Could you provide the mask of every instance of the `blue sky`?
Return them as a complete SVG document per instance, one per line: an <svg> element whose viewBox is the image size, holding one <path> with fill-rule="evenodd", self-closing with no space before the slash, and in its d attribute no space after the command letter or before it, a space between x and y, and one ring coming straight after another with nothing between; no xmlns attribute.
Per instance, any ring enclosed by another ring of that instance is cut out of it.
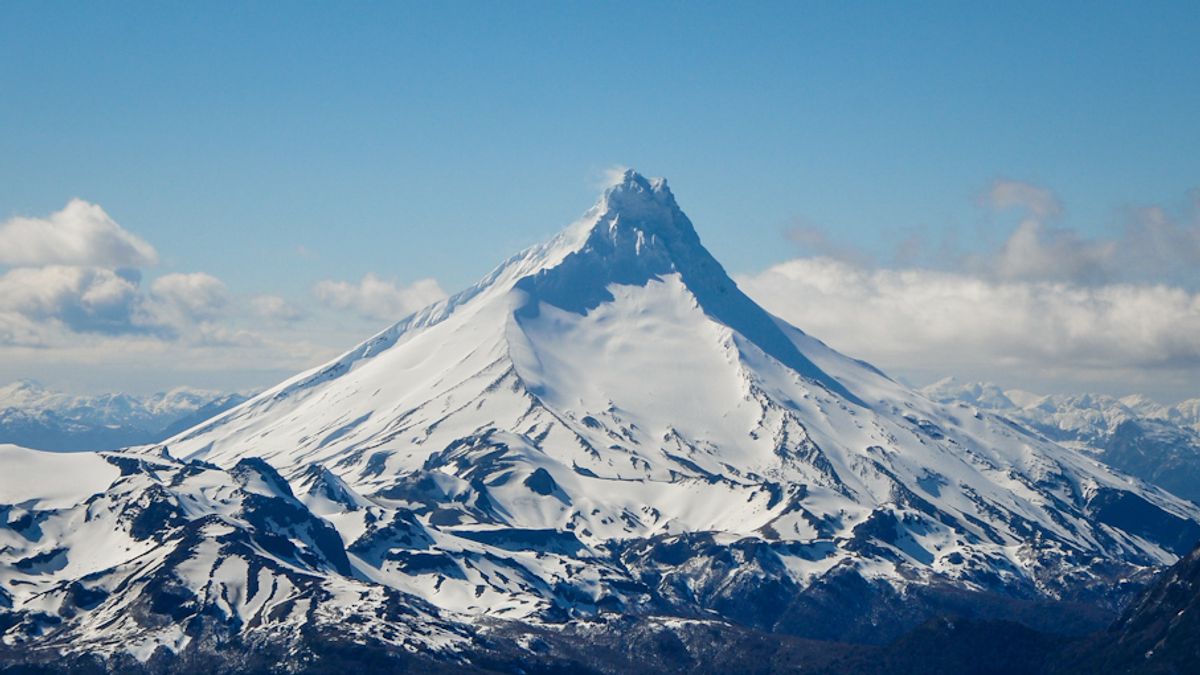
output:
<svg viewBox="0 0 1200 675"><path fill-rule="evenodd" d="M980 207L981 197L1002 180L1049 189L1062 207L1048 224L1086 240L1119 238L1132 209L1155 205L1187 219L1189 191L1200 184L1200 5L1193 3L418 3L29 3L0 4L0 218L46 217L76 197L102 207L121 227L153 245L159 261L144 268L145 282L166 274L201 271L220 280L233 297L270 294L305 307L316 284L373 274L402 286L429 277L450 292L476 279L507 254L554 233L593 202L606 169L621 164L668 178L709 248L733 272L750 275L801 255L838 254L872 266L958 267L944 256L987 255L1005 242L1022 215Z"/></svg>
<svg viewBox="0 0 1200 675"><path fill-rule="evenodd" d="M966 4L742 4L354 3L149 3L132 12L102 3L7 3L0 11L0 89L8 93L0 110L0 214L44 214L77 196L103 205L123 226L152 240L170 265L208 269L230 284L292 291L325 276L387 271L408 279L433 275L455 288L482 274L501 255L551 233L591 203L598 172L617 163L669 177L708 243L728 267L748 271L785 257L778 238L794 218L807 218L883 256L910 230L972 229L980 217L970 199L998 175L1051 185L1068 205L1068 223L1084 230L1109 228L1124 205L1179 200L1200 176L1200 52L1195 46L1200 4L1089 3L972 5ZM299 245L321 253L316 259L263 265L264 258L284 258Z"/></svg>

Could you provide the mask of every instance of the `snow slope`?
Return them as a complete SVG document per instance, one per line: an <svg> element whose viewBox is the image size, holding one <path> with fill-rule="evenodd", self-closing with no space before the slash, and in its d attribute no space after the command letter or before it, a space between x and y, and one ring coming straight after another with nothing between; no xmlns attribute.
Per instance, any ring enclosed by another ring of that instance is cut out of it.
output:
<svg viewBox="0 0 1200 675"><path fill-rule="evenodd" d="M1 444L0 449L0 493L5 503L17 504L44 509L76 504L106 487L120 474L117 469L96 455L72 456L33 452L15 445Z"/></svg>

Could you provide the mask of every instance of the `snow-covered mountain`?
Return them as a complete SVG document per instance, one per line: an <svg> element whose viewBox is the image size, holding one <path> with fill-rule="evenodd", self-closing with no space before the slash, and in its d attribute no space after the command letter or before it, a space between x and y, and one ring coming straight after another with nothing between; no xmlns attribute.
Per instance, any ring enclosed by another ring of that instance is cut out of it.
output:
<svg viewBox="0 0 1200 675"><path fill-rule="evenodd" d="M937 401L948 403L961 402L1000 414L1059 443L1095 456L1116 469L1141 478L1200 504L1200 399L1190 399L1174 405L1162 405L1142 395L1121 397L1093 394L1071 395L1038 395L1016 390L1005 391L992 383L964 383L952 378L947 378L921 389L924 394Z"/></svg>
<svg viewBox="0 0 1200 675"><path fill-rule="evenodd" d="M183 387L146 396L110 393L91 396L78 396L50 390L31 380L21 380L0 388L0 442L47 450L107 450L156 442L187 429L246 400L247 396Z"/></svg>
<svg viewBox="0 0 1200 675"><path fill-rule="evenodd" d="M711 642L714 630L758 630L823 638L882 641L945 609L1066 625L1050 603L1067 600L1107 612L1147 573L1173 562L1200 538L1200 508L975 406L938 404L772 316L743 294L704 247L664 181L628 172L583 218L552 240L511 257L476 285L405 319L355 348L141 454L72 456L61 471L87 480L0 484L8 541L0 553L8 643L33 655L52 648L148 656L157 647L186 651L233 641L243 645L342 631L349 641L479 663L509 648L525 658L549 658L566 640L594 640L628 620L683 641ZM45 456L10 448L11 460L48 474ZM588 619L587 630L563 621Z"/></svg>

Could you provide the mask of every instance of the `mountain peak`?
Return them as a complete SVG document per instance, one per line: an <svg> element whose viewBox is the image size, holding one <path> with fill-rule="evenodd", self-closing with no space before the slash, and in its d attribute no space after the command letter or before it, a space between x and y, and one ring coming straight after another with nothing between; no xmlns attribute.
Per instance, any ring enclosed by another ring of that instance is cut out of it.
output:
<svg viewBox="0 0 1200 675"><path fill-rule="evenodd" d="M549 302L561 308L583 313L612 298L609 285L643 285L652 279L702 266L704 270L692 276L706 277L711 281L726 279L725 272L704 248L691 222L679 207L664 178L648 178L628 168L606 190L581 221L565 232L558 241L566 243L561 249L565 254L517 282L517 287L530 293L532 299Z"/></svg>
<svg viewBox="0 0 1200 675"><path fill-rule="evenodd" d="M605 211L633 216L638 215L660 215L664 212L669 213L678 209L674 196L670 190L665 178L647 178L633 169L625 169L619 180L607 188L599 204Z"/></svg>
<svg viewBox="0 0 1200 675"><path fill-rule="evenodd" d="M609 250L628 248L625 253L644 256L652 252L664 258L674 258L683 250L684 254L702 247L692 225L677 203L665 178L648 178L631 169L626 169L620 178L606 189L600 199L585 216L586 230L581 240L584 248Z"/></svg>
<svg viewBox="0 0 1200 675"><path fill-rule="evenodd" d="M515 287L526 294L517 318L537 318L541 302L582 315L613 298L610 288L615 285L641 286L669 275L677 275L704 313L717 322L735 330L767 354L854 404L864 405L860 399L804 356L768 313L743 293L702 243L692 223L678 205L664 178L648 179L633 170L626 170L585 217L587 231L571 245L573 250L555 263L517 281Z"/></svg>

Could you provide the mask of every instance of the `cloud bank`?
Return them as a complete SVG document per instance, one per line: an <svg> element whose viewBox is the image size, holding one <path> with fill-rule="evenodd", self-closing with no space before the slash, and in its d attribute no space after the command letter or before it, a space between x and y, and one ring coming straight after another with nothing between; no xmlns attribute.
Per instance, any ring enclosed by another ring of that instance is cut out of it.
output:
<svg viewBox="0 0 1200 675"><path fill-rule="evenodd" d="M1021 209L1021 220L998 248L965 256L941 269L917 266L887 267L864 263L865 256L829 255L798 258L737 279L745 291L774 313L841 350L918 380L952 375L999 380L1008 385L1029 388L1152 392L1166 399L1200 395L1200 274L1200 224L1194 207L1175 217L1160 207L1132 210L1122 231L1111 238L1087 238L1072 230L1053 227L1050 221L1063 213L1062 203L1050 190L1022 182L996 181L978 201L988 209ZM807 237L830 249L818 233Z"/></svg>
<svg viewBox="0 0 1200 675"><path fill-rule="evenodd" d="M1200 367L1200 295L1164 285L1115 284L1089 287L1057 282L993 281L963 274L917 269L865 269L827 258L796 259L738 280L746 291L779 316L849 352L910 367L973 367L982 364L1019 364L1051 368L1073 367L1104 370L1126 368L1174 369Z"/></svg>
<svg viewBox="0 0 1200 675"><path fill-rule="evenodd" d="M983 206L992 210L1002 210L1010 208L1026 209L1031 215L1039 219L1058 217L1063 213L1063 206L1057 195L1050 189L1030 183L1005 179L996 179L980 196L977 201Z"/></svg>

